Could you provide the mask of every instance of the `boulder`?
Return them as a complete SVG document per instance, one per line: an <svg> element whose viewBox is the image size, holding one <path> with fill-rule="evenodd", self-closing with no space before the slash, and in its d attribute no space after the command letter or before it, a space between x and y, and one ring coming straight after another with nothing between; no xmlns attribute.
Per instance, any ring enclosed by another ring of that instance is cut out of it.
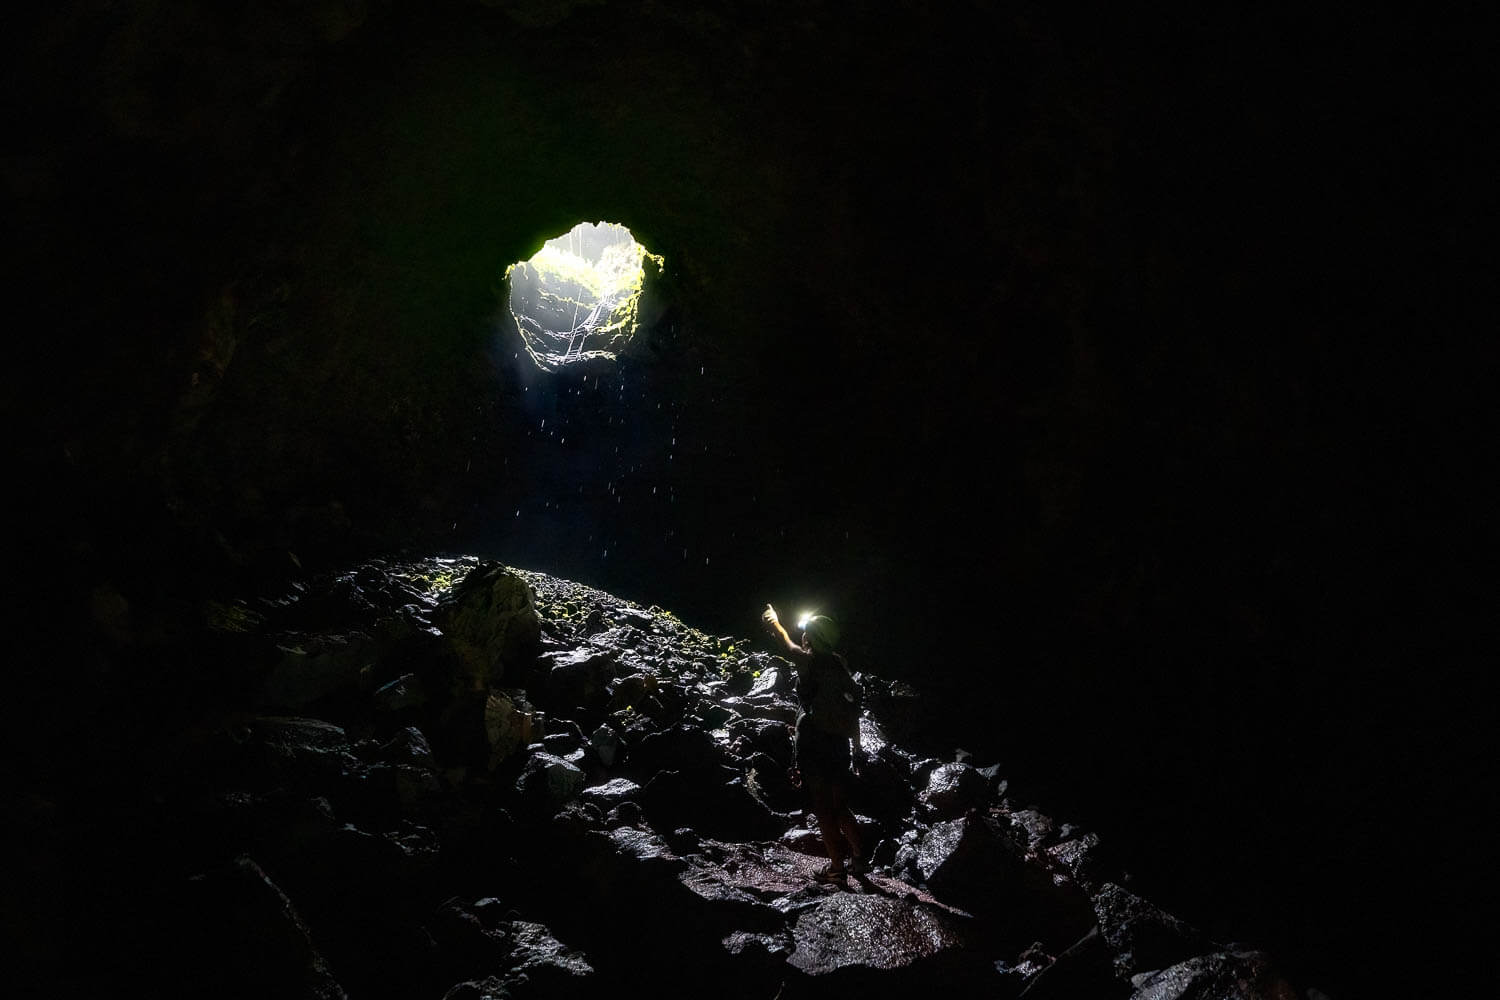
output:
<svg viewBox="0 0 1500 1000"><path fill-rule="evenodd" d="M508 668L521 667L534 659L540 649L540 621L532 588L517 574L498 564L481 563L466 576L439 608L436 620L455 651L462 666L462 678L469 687L481 687L500 682Z"/></svg>
<svg viewBox="0 0 1500 1000"><path fill-rule="evenodd" d="M311 637L298 644L281 646L282 656L263 684L259 700L260 705L287 709L300 710L326 698L358 692L366 668L375 657L374 645L366 635L359 633L347 635L324 635Z"/></svg>
<svg viewBox="0 0 1500 1000"><path fill-rule="evenodd" d="M555 809L575 797L584 787L586 776L581 769L566 760L544 752L532 754L527 761L522 773L516 783L516 789L523 799Z"/></svg>
<svg viewBox="0 0 1500 1000"><path fill-rule="evenodd" d="M970 809L984 806L988 796L988 783L978 770L966 764L950 763L935 767L928 776L924 790L919 794L918 799L930 818L937 820L950 819L961 815Z"/></svg>
<svg viewBox="0 0 1500 1000"><path fill-rule="evenodd" d="M583 789L579 796L583 801L597 806L606 812L627 801L632 801L639 797L642 788L634 782L623 778L615 778L603 784Z"/></svg>
<svg viewBox="0 0 1500 1000"><path fill-rule="evenodd" d="M427 740L420 730L415 727L406 727L399 731L379 749L379 758L387 763L432 769L436 767L436 761Z"/></svg>
<svg viewBox="0 0 1500 1000"><path fill-rule="evenodd" d="M186 933L195 938L181 952L184 966L178 970L198 994L239 997L285 996L321 1000L342 1000L346 995L314 943L310 930L292 901L255 861L242 854L224 871L194 880L193 920Z"/></svg>
<svg viewBox="0 0 1500 1000"><path fill-rule="evenodd" d="M1217 1000L1299 1000L1299 995L1277 972L1266 955L1258 952L1219 952L1192 958L1157 972L1142 974L1131 980L1136 989L1129 1000L1197 1000L1202 997Z"/></svg>
<svg viewBox="0 0 1500 1000"><path fill-rule="evenodd" d="M964 948L965 938L955 918L934 906L875 894L837 893L800 914L791 928L792 953L787 960L790 965L811 976L823 976L849 968L889 971L927 963Z"/></svg>
<svg viewBox="0 0 1500 1000"><path fill-rule="evenodd" d="M484 730L489 749L487 767L493 771L498 765L519 750L531 744L535 734L535 713L529 710L530 706L505 691L495 690L487 695L484 707Z"/></svg>
<svg viewBox="0 0 1500 1000"><path fill-rule="evenodd" d="M1100 931L1112 954L1116 971L1122 980L1140 972L1164 968L1209 950L1210 943L1204 934L1115 883L1106 883L1094 898L1093 905Z"/></svg>
<svg viewBox="0 0 1500 1000"><path fill-rule="evenodd" d="M608 684L619 669L613 653L589 649L578 649L544 654L539 664L546 674L545 692L548 710L570 715L575 708L597 709L604 706L608 696Z"/></svg>
<svg viewBox="0 0 1500 1000"><path fill-rule="evenodd" d="M742 777L722 775L716 780L708 774L677 771L661 771L642 788L640 801L646 816L655 828L669 830L687 826L708 835L733 840L749 840L773 838L780 834L784 823L763 804L752 797Z"/></svg>
<svg viewBox="0 0 1500 1000"><path fill-rule="evenodd" d="M601 764L606 768L614 766L620 747L620 738L610 726L602 724L590 735L589 742Z"/></svg>

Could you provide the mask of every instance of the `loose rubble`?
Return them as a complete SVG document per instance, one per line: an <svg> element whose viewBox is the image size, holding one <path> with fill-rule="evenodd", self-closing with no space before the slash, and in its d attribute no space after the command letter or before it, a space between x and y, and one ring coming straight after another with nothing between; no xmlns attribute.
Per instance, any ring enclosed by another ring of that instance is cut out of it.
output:
<svg viewBox="0 0 1500 1000"><path fill-rule="evenodd" d="M864 674L866 763L853 804L875 868L843 889L814 881L823 847L787 773L796 708L791 664L742 638L708 636L659 608L644 608L580 584L465 557L374 563L245 609L234 670L244 703L184 734L164 809L183 836L189 898L212 898L225 920L203 925L183 915L204 967L253 968L258 995L558 998L634 989L766 998L837 994L896 997L928 983L989 996L1209 997L1295 998L1266 955L1217 943L1128 890L1100 851L1100 838L1018 801L998 766L920 757L901 739L910 720L893 717L919 698L909 686Z"/></svg>

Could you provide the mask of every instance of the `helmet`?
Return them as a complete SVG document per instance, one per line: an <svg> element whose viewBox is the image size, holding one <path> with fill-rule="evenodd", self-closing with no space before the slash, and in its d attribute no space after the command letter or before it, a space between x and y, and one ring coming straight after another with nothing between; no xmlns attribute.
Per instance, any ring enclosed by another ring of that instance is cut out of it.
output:
<svg viewBox="0 0 1500 1000"><path fill-rule="evenodd" d="M814 615L801 623L806 637L814 652L823 653L832 652L837 646L841 631L832 619L823 615Z"/></svg>

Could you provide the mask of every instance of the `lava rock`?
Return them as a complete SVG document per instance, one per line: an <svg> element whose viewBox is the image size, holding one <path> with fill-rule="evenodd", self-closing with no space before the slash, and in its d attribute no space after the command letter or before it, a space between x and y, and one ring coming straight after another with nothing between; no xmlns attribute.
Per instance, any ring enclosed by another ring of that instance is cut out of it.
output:
<svg viewBox="0 0 1500 1000"><path fill-rule="evenodd" d="M499 683L508 667L519 667L535 658L540 649L540 619L535 607L535 595L530 585L517 574L498 564L480 563L463 580L440 606L437 621L462 663L465 676L475 683L486 685Z"/></svg>
<svg viewBox="0 0 1500 1000"><path fill-rule="evenodd" d="M985 804L988 794L988 783L978 770L966 764L952 763L936 767L929 775L924 789L917 798L932 819L950 819L961 815L968 810Z"/></svg>
<svg viewBox="0 0 1500 1000"><path fill-rule="evenodd" d="M550 754L543 752L534 754L528 759L515 787L524 800L542 803L554 810L576 796L583 789L586 778L582 770L568 761Z"/></svg>
<svg viewBox="0 0 1500 1000"><path fill-rule="evenodd" d="M623 778L615 778L603 784L585 788L579 795L583 801L597 806L607 811L614 808L627 801L632 801L640 795L641 787L634 782Z"/></svg>
<svg viewBox="0 0 1500 1000"><path fill-rule="evenodd" d="M878 895L838 893L799 915L791 930L793 951L787 963L809 975L822 976L852 967L861 969L894 970L926 962L962 948L966 941L954 918L929 905Z"/></svg>
<svg viewBox="0 0 1500 1000"><path fill-rule="evenodd" d="M187 929L191 946L183 951L188 981L197 981L204 994L252 997L279 996L310 998L314 1000L341 1000L346 995L314 943L307 925L290 899L254 860L242 854L227 870L194 880L194 919Z"/></svg>
<svg viewBox="0 0 1500 1000"><path fill-rule="evenodd" d="M1132 982L1136 989L1129 1000L1194 1000L1211 997L1217 1000L1299 1000L1297 992L1277 973L1267 956L1258 952L1220 952L1192 958L1163 970L1139 976Z"/></svg>
<svg viewBox="0 0 1500 1000"><path fill-rule="evenodd" d="M621 744L619 737L609 725L601 725L591 734L589 742L601 764L605 767L610 767L614 766Z"/></svg>
<svg viewBox="0 0 1500 1000"><path fill-rule="evenodd" d="M1205 935L1145 900L1114 883L1107 883L1094 898L1093 904L1099 928L1114 957L1114 965L1121 980L1148 970L1161 969L1207 951L1211 945Z"/></svg>

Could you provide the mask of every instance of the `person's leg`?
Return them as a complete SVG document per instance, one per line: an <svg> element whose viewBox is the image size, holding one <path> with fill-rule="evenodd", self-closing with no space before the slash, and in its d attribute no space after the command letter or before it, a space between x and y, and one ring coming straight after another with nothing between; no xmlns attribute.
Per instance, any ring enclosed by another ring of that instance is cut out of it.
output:
<svg viewBox="0 0 1500 1000"><path fill-rule="evenodd" d="M820 774L806 776L814 814L818 825L819 831L830 861L828 872L842 874L846 853L838 815L831 800L831 790L826 778Z"/></svg>
<svg viewBox="0 0 1500 1000"><path fill-rule="evenodd" d="M860 836L855 818L852 812L846 806L836 817L836 824L842 840L847 843L849 855L851 859L850 871L857 874L869 869L865 861Z"/></svg>

